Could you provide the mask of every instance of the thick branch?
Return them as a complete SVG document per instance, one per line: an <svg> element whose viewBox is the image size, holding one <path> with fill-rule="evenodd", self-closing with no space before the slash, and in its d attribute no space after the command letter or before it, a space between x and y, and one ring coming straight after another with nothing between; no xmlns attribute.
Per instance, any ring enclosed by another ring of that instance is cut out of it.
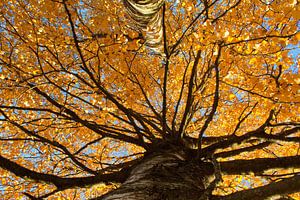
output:
<svg viewBox="0 0 300 200"><path fill-rule="evenodd" d="M44 182L53 184L58 188L63 189L77 187L82 187L87 185L91 185L103 182L105 183L116 182L124 182L127 177L128 173L127 169L121 171L108 174L103 174L95 176L84 177L68 178L64 178L54 175L37 172L34 171L26 168L0 155L0 167L13 173L17 176L21 177L22 178L27 178L40 182Z"/></svg>
<svg viewBox="0 0 300 200"><path fill-rule="evenodd" d="M300 191L300 175L297 175L290 178L287 178L280 181L271 183L267 185L251 189L241 191L222 197L213 198L213 199L230 200L242 200L240 199L247 200L252 200L254 199L259 200L263 200L269 197L280 195L295 193Z"/></svg>
<svg viewBox="0 0 300 200"><path fill-rule="evenodd" d="M226 174L239 174L252 172L256 174L260 175L266 170L278 168L300 168L300 156L289 156L291 157L271 158L259 158L248 160L238 160L222 162L220 163L221 167L221 171Z"/></svg>

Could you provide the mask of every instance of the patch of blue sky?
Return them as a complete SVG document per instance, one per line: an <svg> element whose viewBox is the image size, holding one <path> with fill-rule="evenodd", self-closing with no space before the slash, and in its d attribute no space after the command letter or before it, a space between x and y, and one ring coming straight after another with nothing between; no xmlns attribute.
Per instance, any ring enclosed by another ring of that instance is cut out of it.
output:
<svg viewBox="0 0 300 200"><path fill-rule="evenodd" d="M127 147L122 147L117 151L112 151L110 154L110 156L115 157L122 157L130 155L129 154L127 149L125 148Z"/></svg>
<svg viewBox="0 0 300 200"><path fill-rule="evenodd" d="M233 92L238 100L240 102L244 102L248 97L247 93L248 95L248 93L244 91L239 90L236 88L232 88Z"/></svg>
<svg viewBox="0 0 300 200"><path fill-rule="evenodd" d="M288 70L295 74L298 74L299 72L299 63L297 63L297 60L300 59L300 43L296 44L298 45L288 45L287 48L290 49L288 54L292 57L295 62L294 64L290 66Z"/></svg>

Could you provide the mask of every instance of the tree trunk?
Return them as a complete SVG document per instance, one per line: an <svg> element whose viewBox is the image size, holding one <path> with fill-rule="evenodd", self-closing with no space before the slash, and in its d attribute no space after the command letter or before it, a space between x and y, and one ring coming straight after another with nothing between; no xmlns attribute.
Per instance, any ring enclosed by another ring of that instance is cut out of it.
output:
<svg viewBox="0 0 300 200"><path fill-rule="evenodd" d="M179 200L193 200L206 199L204 191L209 184L211 177L213 177L213 164L206 162L202 162L200 163L193 160L187 159L185 153L177 151L178 152L157 153L153 153L147 156L138 164L132 170L129 177L121 186L121 187L101 197L97 198L99 200L110 200L114 199L131 200Z"/></svg>

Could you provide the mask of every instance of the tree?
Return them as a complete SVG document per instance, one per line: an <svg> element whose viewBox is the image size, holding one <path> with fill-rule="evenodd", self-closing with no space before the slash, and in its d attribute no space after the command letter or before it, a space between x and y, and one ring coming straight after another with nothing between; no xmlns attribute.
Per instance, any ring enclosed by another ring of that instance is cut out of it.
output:
<svg viewBox="0 0 300 200"><path fill-rule="evenodd" d="M297 56L299 52L299 2L294 0L193 0L147 0L143 1L127 0L94 1L90 0L49 0L2 0L0 16L0 137L1 149L0 153L1 199L62 199L190 199L224 199L228 200L277 198L286 199L300 198L300 145L300 80Z"/></svg>

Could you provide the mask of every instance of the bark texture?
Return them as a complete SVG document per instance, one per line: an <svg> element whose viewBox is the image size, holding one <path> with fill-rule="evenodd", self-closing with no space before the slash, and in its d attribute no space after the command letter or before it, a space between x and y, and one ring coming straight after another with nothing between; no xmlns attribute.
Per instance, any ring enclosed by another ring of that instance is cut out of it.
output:
<svg viewBox="0 0 300 200"><path fill-rule="evenodd" d="M119 199L126 200L181 200L198 200L202 197L204 200L203 194L210 181L210 177L213 177L213 165L208 162L201 162L201 163L191 160L186 159L183 152L169 152L167 153L154 153L148 156L135 166L131 172L128 179L123 183L121 187L101 197L97 198L99 200L115 200Z"/></svg>

